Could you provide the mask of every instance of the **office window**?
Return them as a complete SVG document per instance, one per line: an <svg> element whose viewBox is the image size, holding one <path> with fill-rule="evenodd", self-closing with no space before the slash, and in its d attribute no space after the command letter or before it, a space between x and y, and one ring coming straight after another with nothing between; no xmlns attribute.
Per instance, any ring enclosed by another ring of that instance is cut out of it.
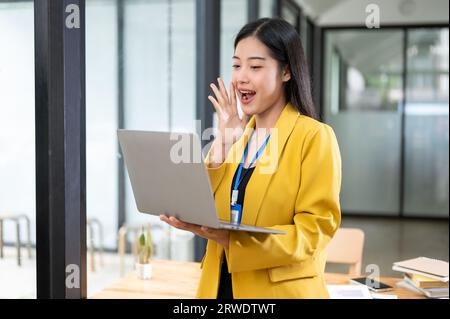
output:
<svg viewBox="0 0 450 319"><path fill-rule="evenodd" d="M116 255L109 253L117 248L118 208L118 154L116 132L118 121L118 105L117 96L118 85L117 76L118 70L117 47L117 12L116 1L90 0L86 2L86 168L86 178L87 250L87 263L88 297L119 278L118 261ZM101 256L101 249L105 250Z"/></svg>
<svg viewBox="0 0 450 319"><path fill-rule="evenodd" d="M34 7L32 1L10 3L6 2L0 3L0 41L1 45L0 54L0 224L3 223L3 237L5 244L0 262L0 298L36 298L36 254L33 248L29 257L26 244L27 239L26 217L30 221L30 235L31 245L35 245L35 128L34 34ZM17 237L16 223L7 217L16 217L20 215L27 216L20 219L20 237L22 244L20 266L16 249Z"/></svg>
<svg viewBox="0 0 450 319"><path fill-rule="evenodd" d="M221 20L220 65L220 76L224 82L229 93L229 88L231 79L232 65L232 57L234 53L234 40L240 29L247 23L248 11L247 1L233 0L221 0ZM238 100L238 111L241 117L242 113ZM215 111L214 113L214 123L217 122Z"/></svg>
<svg viewBox="0 0 450 319"><path fill-rule="evenodd" d="M324 111L324 120L335 129L341 150L343 175L342 179L341 202L343 212L370 214L398 215L400 206L401 117L399 112L403 98L402 86L403 62L403 31L393 29L383 29L381 30L333 30L325 31Z"/></svg>
<svg viewBox="0 0 450 319"><path fill-rule="evenodd" d="M297 12L287 5L283 5L281 10L282 18L291 24L295 28L297 25L298 17Z"/></svg>
<svg viewBox="0 0 450 319"><path fill-rule="evenodd" d="M126 1L124 16L124 62L125 86L124 90L125 100L125 128L158 131L195 131L195 1L191 0L182 0L174 1L162 0L160 1ZM132 226L150 223L154 226L155 257L160 258L180 260L193 260L193 234L175 229L159 221L159 217L138 213L128 174L125 179L126 183L126 224Z"/></svg>
<svg viewBox="0 0 450 319"><path fill-rule="evenodd" d="M377 31L352 30L348 31L333 31L327 32L327 44L330 48L332 56L332 79L338 79L339 86L333 88L332 96L339 96L333 101L332 113L344 111L397 111L403 98L402 93L403 52L402 47L403 35L402 31L383 30Z"/></svg>
<svg viewBox="0 0 450 319"><path fill-rule="evenodd" d="M229 84L231 79L232 63L232 57L234 53L234 41L236 36L239 31L247 22L247 15L248 7L246 1L234 0L221 0L221 40L220 47L221 45L220 56L220 75L229 89Z"/></svg>
<svg viewBox="0 0 450 319"><path fill-rule="evenodd" d="M104 244L106 248L115 249L117 244L117 201L118 193L117 164L117 144L116 131L118 123L117 95L117 15L115 3L110 1L89 0L86 7L86 131L86 148L86 162L87 215L88 219L98 219L104 229Z"/></svg>
<svg viewBox="0 0 450 319"><path fill-rule="evenodd" d="M407 80L405 114L405 195L404 200L405 214L413 216L422 215L444 217L448 217L449 205L448 195L449 191L449 33L448 28L442 28L426 29L410 29L407 34Z"/></svg>
<svg viewBox="0 0 450 319"><path fill-rule="evenodd" d="M299 8L291 3L286 1L282 1L281 4L281 17L292 25L297 31L298 32L300 32L300 12Z"/></svg>
<svg viewBox="0 0 450 319"><path fill-rule="evenodd" d="M273 0L259 0L259 16L260 18L267 17L272 17L273 15L275 1Z"/></svg>
<svg viewBox="0 0 450 319"><path fill-rule="evenodd" d="M88 292L89 296L133 269L134 261L128 248L123 264L117 253L119 236L119 213L125 213L126 227L139 229L143 225L151 224L156 258L183 260L193 260L193 234L176 230L159 221L159 217L138 213L128 176L125 172L125 198L120 198L119 149L116 131L120 122L124 123L124 128L159 131L195 131L195 0L161 0L157 1L125 0L121 11L118 1L88 0L86 6L86 92L87 132L87 215L90 222L87 227L88 263ZM129 244L135 240L135 233L131 230L126 237ZM122 82L123 105L119 105L118 94ZM119 212L119 202L125 200L125 212ZM105 251L103 257L98 253L102 243ZM119 30L119 18L123 18L123 29ZM123 50L123 57L118 56L120 46ZM92 244L95 248L95 254L90 251ZM103 244L100 238L103 233Z"/></svg>
<svg viewBox="0 0 450 319"><path fill-rule="evenodd" d="M429 217L448 217L448 198L449 182L448 173L449 129L448 92L448 28L397 28L378 30L331 30L325 31L324 120L334 128L339 140L343 163L343 178L341 194L341 203L343 212L367 214L399 215Z"/></svg>

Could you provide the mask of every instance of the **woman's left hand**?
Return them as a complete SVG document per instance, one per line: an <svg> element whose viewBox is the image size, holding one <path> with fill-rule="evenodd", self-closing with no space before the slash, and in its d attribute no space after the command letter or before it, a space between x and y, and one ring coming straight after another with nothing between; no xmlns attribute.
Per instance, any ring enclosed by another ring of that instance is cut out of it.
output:
<svg viewBox="0 0 450 319"><path fill-rule="evenodd" d="M177 228L183 230L189 231L195 234L204 238L216 241L217 243L221 245L225 248L229 248L229 231L227 230L215 229L204 226L183 222L174 217L168 217L164 215L160 215L160 220L165 222L172 226Z"/></svg>

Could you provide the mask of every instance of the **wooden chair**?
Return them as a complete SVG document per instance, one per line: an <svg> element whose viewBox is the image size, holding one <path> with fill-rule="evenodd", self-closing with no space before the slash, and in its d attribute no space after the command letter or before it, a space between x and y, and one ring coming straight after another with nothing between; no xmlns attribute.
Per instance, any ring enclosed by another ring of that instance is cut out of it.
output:
<svg viewBox="0 0 450 319"><path fill-rule="evenodd" d="M328 252L327 263L349 264L349 269L348 274L355 275L361 275L362 260L364 243L364 233L362 230L354 228L339 228L328 246Z"/></svg>

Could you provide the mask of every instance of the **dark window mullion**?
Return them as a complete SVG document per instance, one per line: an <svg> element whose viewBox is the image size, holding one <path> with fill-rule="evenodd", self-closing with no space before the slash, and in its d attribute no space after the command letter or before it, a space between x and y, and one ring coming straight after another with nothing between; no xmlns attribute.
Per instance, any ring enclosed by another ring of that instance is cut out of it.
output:
<svg viewBox="0 0 450 319"><path fill-rule="evenodd" d="M40 0L34 2L35 20L35 119L36 141L36 236L37 262L37 298L86 298L86 243L85 239L86 229L86 165L85 150L86 146L85 115L85 0L60 1ZM80 18L79 27L70 28L66 27L66 17L71 13L75 19ZM78 6L79 14L72 12L66 13L66 9L69 4Z"/></svg>
<svg viewBox="0 0 450 319"><path fill-rule="evenodd" d="M211 128L213 123L213 113L208 98L210 93L209 84L215 82L220 73L220 34L221 30L220 15L220 1L202 0L196 0L196 79L196 118L201 121L201 132L203 133L206 128ZM200 262L205 252L206 244L206 240L197 236L195 238L195 260ZM209 141L202 139L202 146L205 146Z"/></svg>

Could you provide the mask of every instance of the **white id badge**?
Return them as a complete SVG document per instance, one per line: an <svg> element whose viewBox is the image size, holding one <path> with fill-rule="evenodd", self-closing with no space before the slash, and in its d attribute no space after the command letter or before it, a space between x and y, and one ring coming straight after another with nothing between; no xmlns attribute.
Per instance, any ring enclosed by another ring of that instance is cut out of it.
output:
<svg viewBox="0 0 450 319"><path fill-rule="evenodd" d="M231 204L233 205L237 202L238 198L238 190L232 190Z"/></svg>
<svg viewBox="0 0 450 319"><path fill-rule="evenodd" d="M231 212L230 221L231 223L236 225L240 225L242 216L242 206L239 204L233 204L235 205L231 205Z"/></svg>

